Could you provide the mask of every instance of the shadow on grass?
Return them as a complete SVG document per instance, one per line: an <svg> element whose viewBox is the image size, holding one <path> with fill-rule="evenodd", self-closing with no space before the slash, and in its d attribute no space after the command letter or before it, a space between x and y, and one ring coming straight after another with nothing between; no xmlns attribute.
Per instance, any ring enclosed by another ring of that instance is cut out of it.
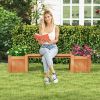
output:
<svg viewBox="0 0 100 100"><path fill-rule="evenodd" d="M29 69L27 70L32 71L42 71L43 69L42 65L38 64L40 65L35 64L31 64L30 66L29 64Z"/></svg>
<svg viewBox="0 0 100 100"><path fill-rule="evenodd" d="M0 63L8 63L8 60L0 60Z"/></svg>
<svg viewBox="0 0 100 100"><path fill-rule="evenodd" d="M100 72L100 68L98 67L99 68L95 67L97 68L91 68L91 72Z"/></svg>
<svg viewBox="0 0 100 100"><path fill-rule="evenodd" d="M55 68L55 70L62 71L69 70L69 68Z"/></svg>
<svg viewBox="0 0 100 100"><path fill-rule="evenodd" d="M31 63L33 64L29 64L29 69L27 70L32 71L42 71L42 73L44 69L42 64L41 63L39 64ZM54 69L60 71L66 71L67 70L68 71L69 70L69 66L65 66L62 64L63 65L59 66L54 65Z"/></svg>

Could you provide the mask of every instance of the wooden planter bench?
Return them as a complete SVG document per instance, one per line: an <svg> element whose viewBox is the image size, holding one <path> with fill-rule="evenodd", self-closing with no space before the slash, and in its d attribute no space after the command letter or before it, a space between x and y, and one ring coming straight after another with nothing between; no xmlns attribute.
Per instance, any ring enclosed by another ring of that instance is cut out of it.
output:
<svg viewBox="0 0 100 100"><path fill-rule="evenodd" d="M55 58L69 58L70 59L69 68L70 72L90 72L91 64L91 57L89 56L84 56L86 57L82 56L75 56L71 54L57 54ZM9 72L28 72L29 63L28 59L29 61L29 58L39 58L43 57L39 54L28 54L26 55L21 57L19 56L9 56L8 59L8 66Z"/></svg>
<svg viewBox="0 0 100 100"><path fill-rule="evenodd" d="M25 55L25 67L27 69L27 72L28 72L28 67L29 65L28 64L29 64L29 61L28 61L29 58L40 58L43 57L40 54L27 54L27 55ZM70 58L71 59L71 56L72 56L71 54L58 54L55 56L55 58ZM70 69L70 65L71 65L71 63L69 64L69 69ZM70 62L72 62L70 61Z"/></svg>

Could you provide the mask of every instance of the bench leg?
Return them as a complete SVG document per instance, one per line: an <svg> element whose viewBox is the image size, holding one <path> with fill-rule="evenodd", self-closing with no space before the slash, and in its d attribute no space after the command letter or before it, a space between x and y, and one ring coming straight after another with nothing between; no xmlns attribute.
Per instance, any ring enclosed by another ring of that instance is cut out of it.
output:
<svg viewBox="0 0 100 100"><path fill-rule="evenodd" d="M74 56L72 54L70 60L70 65L69 70L72 71L73 71L74 63Z"/></svg>
<svg viewBox="0 0 100 100"><path fill-rule="evenodd" d="M25 56L25 71L28 72L28 56Z"/></svg>

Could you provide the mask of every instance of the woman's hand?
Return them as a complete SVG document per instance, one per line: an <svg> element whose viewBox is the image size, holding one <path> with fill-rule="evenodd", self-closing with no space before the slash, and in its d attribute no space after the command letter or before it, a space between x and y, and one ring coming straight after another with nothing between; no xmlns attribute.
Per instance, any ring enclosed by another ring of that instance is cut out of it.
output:
<svg viewBox="0 0 100 100"><path fill-rule="evenodd" d="M38 42L40 45L45 43L43 42L45 41L40 40L42 41L38 41Z"/></svg>
<svg viewBox="0 0 100 100"><path fill-rule="evenodd" d="M49 44L53 44L53 41L48 41Z"/></svg>

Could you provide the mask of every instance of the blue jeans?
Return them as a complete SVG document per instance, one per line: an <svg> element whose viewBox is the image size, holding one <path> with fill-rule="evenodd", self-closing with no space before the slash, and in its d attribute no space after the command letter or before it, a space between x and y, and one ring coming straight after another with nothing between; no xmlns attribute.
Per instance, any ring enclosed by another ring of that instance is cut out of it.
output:
<svg viewBox="0 0 100 100"><path fill-rule="evenodd" d="M45 73L49 71L50 66L53 66L53 58L57 55L58 51L58 48L56 44L52 44L48 45L49 44L43 44L40 49L39 51L42 56L42 60L44 68L44 71Z"/></svg>

